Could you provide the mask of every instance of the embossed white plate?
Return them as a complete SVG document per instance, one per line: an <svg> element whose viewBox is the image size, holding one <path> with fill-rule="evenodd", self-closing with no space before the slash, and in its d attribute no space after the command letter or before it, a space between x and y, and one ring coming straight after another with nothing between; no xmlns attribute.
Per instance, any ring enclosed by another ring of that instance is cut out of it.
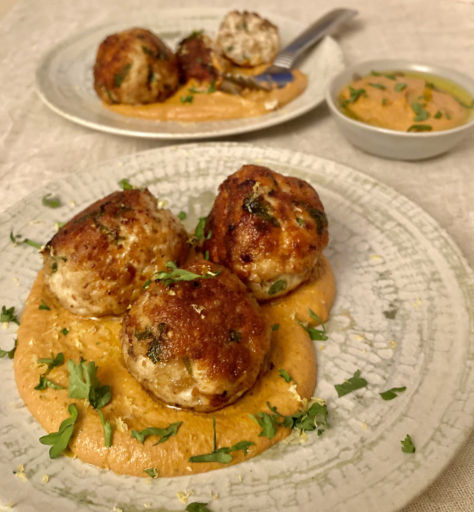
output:
<svg viewBox="0 0 474 512"><path fill-rule="evenodd" d="M21 310L42 259L29 245L14 246L9 239L10 230L43 243L53 235L55 221L63 221L94 200L118 188L117 181L126 176L136 186L147 186L176 212L188 211L187 226L193 228L198 217L208 213L218 184L243 163L255 163L308 180L318 189L328 214L331 241L326 252L335 270L338 294L327 328L329 340L317 343L319 369L316 395L327 399L331 428L320 437L310 432L304 445L281 444L241 464L201 475L152 480L117 475L64 457L50 461L47 448L37 441L44 432L19 400L10 359L0 359L3 398L0 404L0 504L15 503L18 512L80 511L109 512L115 507L124 511L181 511L186 507L177 499L177 492L193 491L189 501L207 502L212 512L280 510L285 511L345 511L384 512L395 511L424 489L443 469L468 436L474 422L473 273L448 235L421 209L391 189L350 168L313 156L275 149L228 143L167 147L99 164L90 174L74 174L35 193L0 216L0 303ZM338 399L334 386L352 376L357 369L369 386ZM40 202L45 193L59 194L65 206L51 211ZM0 347L9 349L15 336L13 326L1 330ZM381 399L379 392L406 385L406 391L390 402ZM400 441L410 434L417 448L414 454L402 453ZM27 482L12 473L23 463ZM50 475L48 484L42 481L44 475Z"/></svg>
<svg viewBox="0 0 474 512"><path fill-rule="evenodd" d="M106 36L133 26L142 26L155 32L168 43L171 48L175 48L178 42L193 31L203 29L211 36L215 34L227 10L212 8L170 10L157 10L147 13L131 13L125 20L90 29L71 37L48 52L39 65L36 75L37 90L45 103L57 113L72 121L97 130L129 136L163 139L200 139L248 132L272 126L290 120L307 112L323 101L326 88L331 78L343 69L343 56L339 46L332 38L326 38L309 53L297 66L308 75L308 86L304 93L283 108L258 117L232 120L194 123L163 122L127 117L111 111L104 107L93 89L93 67L98 46ZM269 13L268 18L279 27L282 44L288 43L305 28L304 24Z"/></svg>

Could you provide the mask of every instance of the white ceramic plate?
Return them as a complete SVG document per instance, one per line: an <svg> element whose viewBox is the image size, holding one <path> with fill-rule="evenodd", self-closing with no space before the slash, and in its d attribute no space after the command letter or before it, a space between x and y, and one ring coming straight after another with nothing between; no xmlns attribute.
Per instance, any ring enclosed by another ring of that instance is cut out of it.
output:
<svg viewBox="0 0 474 512"><path fill-rule="evenodd" d="M336 272L338 295L327 327L329 341L317 343L319 370L316 395L327 399L331 428L320 437L310 434L305 445L280 444L241 464L200 475L154 480L116 475L64 457L50 461L47 448L37 442L43 431L18 398L10 359L0 359L3 399L0 403L0 504L15 503L18 512L77 511L110 512L114 506L124 511L178 511L186 508L177 500L177 492L193 491L190 501L209 502L212 512L279 510L292 511L342 511L387 512L397 510L429 484L439 474L466 439L474 422L474 355L473 344L474 278L471 270L450 238L426 213L393 190L345 166L313 156L275 149L227 143L169 147L98 164L91 174L74 174L39 191L0 215L0 303L20 311L42 260L30 246L13 246L9 240L10 230L44 243L54 232L54 221L65 220L92 201L118 188L117 181L127 176L134 185L146 185L161 198L166 198L173 212L187 211L187 228L193 227L198 217L208 213L218 184L243 163L264 164L280 172L305 178L318 189L329 218L330 242L326 252ZM334 388L359 369L369 386L339 399ZM47 193L59 194L65 205L53 211L41 205L41 197ZM407 391L389 403L381 399L378 392L406 385ZM416 446L416 454L402 453L400 441L410 434ZM14 328L1 329L0 347L12 346ZM27 483L13 474L19 464L24 464ZM48 483L41 482L45 473L51 477Z"/></svg>
<svg viewBox="0 0 474 512"><path fill-rule="evenodd" d="M174 49L179 41L194 30L204 29L211 36L215 34L227 10L203 8L195 9L164 11L158 9L150 13L131 14L126 20L94 28L74 36L52 49L43 59L37 70L36 77L37 89L44 102L57 113L72 121L91 128L112 133L130 136L163 139L198 139L238 134L268 127L290 120L312 109L323 101L326 88L331 78L343 69L343 56L339 45L332 39L326 38L308 54L299 66L307 75L309 80L308 86L303 94L281 109L258 117L243 119L195 123L161 122L126 117L105 108L93 89L93 67L98 46L107 35L134 26L142 26L155 32ZM268 18L278 25L283 46L304 29L305 25L292 20L267 13Z"/></svg>

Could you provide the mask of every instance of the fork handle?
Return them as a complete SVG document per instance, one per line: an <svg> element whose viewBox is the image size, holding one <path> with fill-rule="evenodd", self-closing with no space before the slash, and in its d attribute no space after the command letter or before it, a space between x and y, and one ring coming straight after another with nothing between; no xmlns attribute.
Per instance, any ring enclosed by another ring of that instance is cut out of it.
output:
<svg viewBox="0 0 474 512"><path fill-rule="evenodd" d="M282 67L290 69L298 57L309 47L319 41L325 36L330 33L339 25L355 16L359 12L355 10L342 8L336 9L329 12L321 18L320 18L305 30L299 36L283 49L279 53L274 61L272 66Z"/></svg>

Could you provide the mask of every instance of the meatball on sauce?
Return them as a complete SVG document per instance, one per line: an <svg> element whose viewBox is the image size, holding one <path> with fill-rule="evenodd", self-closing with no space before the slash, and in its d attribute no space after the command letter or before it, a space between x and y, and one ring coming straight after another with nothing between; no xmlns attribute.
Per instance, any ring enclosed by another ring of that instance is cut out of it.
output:
<svg viewBox="0 0 474 512"><path fill-rule="evenodd" d="M257 75L270 65L279 49L278 27L255 13L232 11L225 17L217 31L215 40L201 30L196 30L179 42L174 53L154 34L147 29L136 28L108 36L99 47L94 68L94 84L96 92L107 108L122 115L160 121L197 122L242 118L259 116L282 107L301 94L307 86L306 76L300 70L293 70L293 80L281 88L275 87L269 91L235 87L224 80L224 74Z"/></svg>
<svg viewBox="0 0 474 512"><path fill-rule="evenodd" d="M233 450L230 465L250 459L289 435L289 429L280 426L272 439L261 435L261 428L250 416L270 411L268 403L284 416L303 410L317 383L315 346L301 325L314 324L314 312L325 323L335 296L334 277L329 263L321 252L328 239L324 221L319 229L305 204L296 205L303 211L283 209L283 195L287 193L323 213L317 194L309 185L261 168L248 167L223 184L221 191L248 180L256 181L238 199L257 194L269 215L285 227L297 213L308 224L316 249L310 248L303 236L297 259L312 261L310 273L290 294L276 294L274 300L256 300L246 279L220 264L203 259L193 252L177 266L168 251L175 251L175 262L185 258L182 242L183 228L170 212L159 211L150 192L138 190L114 193L90 206L66 224L44 249L44 265L38 274L22 313L14 362L17 387L26 406L47 432L55 432L68 416L70 404L76 405L79 419L67 448L83 461L124 474L146 477L151 467L164 477L197 473L223 468L223 464L210 460L195 462L193 456L208 454L217 448L239 446L245 440L246 450ZM110 386L111 400L97 413L86 400L69 397L69 361L96 366L99 385ZM247 217L244 232L251 232L253 223L270 222L270 228L257 230L264 246L266 234L276 237L271 219L251 219L259 209L241 212L236 200L234 223ZM48 369L48 379L58 386L38 390L37 385L45 369L38 361L62 352L65 363ZM143 283L142 251L146 252L158 235L159 261ZM296 259L292 269L285 268L274 245L270 265L278 277L292 272L301 275ZM95 301L121 306L119 315L90 316ZM121 237L128 237L138 244L122 260L120 254ZM120 269L129 277L122 282L127 300L106 281L121 278ZM88 310L79 315L77 302L69 303L73 294L86 299ZM126 266L115 265L125 259L137 269L133 280ZM107 421L112 431L111 446L103 444ZM62 287L52 285L53 276L60 272ZM262 267L257 273L261 281L268 279ZM139 433L148 432L150 439L140 440ZM282 370L293 378L289 382L282 377ZM88 247L73 244L80 238ZM164 223L154 234L155 222ZM289 227L291 240L299 240ZM139 288L135 302L129 297ZM89 290L84 298L82 284ZM78 265L84 273L75 275Z"/></svg>

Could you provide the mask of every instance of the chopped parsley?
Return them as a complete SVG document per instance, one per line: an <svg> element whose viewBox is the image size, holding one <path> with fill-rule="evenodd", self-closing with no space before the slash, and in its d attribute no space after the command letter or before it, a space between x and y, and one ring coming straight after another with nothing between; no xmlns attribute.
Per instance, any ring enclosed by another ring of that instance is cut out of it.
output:
<svg viewBox="0 0 474 512"><path fill-rule="evenodd" d="M145 441L149 436L158 436L159 438L157 442L153 444L155 445L160 444L168 440L171 436L176 435L182 423L182 421L174 423L165 428L148 427L141 431L136 430L132 430L131 437L138 440L143 445Z"/></svg>
<svg viewBox="0 0 474 512"><path fill-rule="evenodd" d="M238 331L232 329L232 330L229 331L229 335L230 341L235 342L239 342L242 338L242 334Z"/></svg>
<svg viewBox="0 0 474 512"><path fill-rule="evenodd" d="M105 446L107 447L111 447L112 443L112 434L113 430L112 426L110 422L104 418L103 412L99 409L97 409L98 414L103 427L104 433L104 438Z"/></svg>
<svg viewBox="0 0 474 512"><path fill-rule="evenodd" d="M280 227L280 223L274 216L269 213L271 207L269 203L261 196L257 196L253 194L250 196L245 198L243 202L242 209L247 212L255 215L271 224L275 227Z"/></svg>
<svg viewBox="0 0 474 512"><path fill-rule="evenodd" d="M280 326L280 324L278 323L276 323L272 325L272 331L278 331Z"/></svg>
<svg viewBox="0 0 474 512"><path fill-rule="evenodd" d="M190 103L191 104L193 102L194 96L191 94L188 95L179 97L182 104Z"/></svg>
<svg viewBox="0 0 474 512"><path fill-rule="evenodd" d="M207 279L215 277L220 274L220 271L214 272L209 271L202 275L189 271L185 269L178 268L174 262L169 261L166 265L166 271L161 271L156 274L153 278L153 280L158 281L163 281L165 286L169 286L176 283L180 281L191 281L199 279Z"/></svg>
<svg viewBox="0 0 474 512"><path fill-rule="evenodd" d="M180 211L177 216L182 222L184 220L188 217L187 216L186 212L182 211Z"/></svg>
<svg viewBox="0 0 474 512"><path fill-rule="evenodd" d="M382 84L378 83L369 82L368 85L370 85L372 87L382 90L386 90L386 86Z"/></svg>
<svg viewBox="0 0 474 512"><path fill-rule="evenodd" d="M50 193L49 193L42 197L42 204L47 207L55 209L56 208L58 208L62 206L62 202L58 196L54 196Z"/></svg>
<svg viewBox="0 0 474 512"><path fill-rule="evenodd" d="M151 478L155 479L159 477L159 470L155 467L150 468L144 469L144 472L148 474Z"/></svg>
<svg viewBox="0 0 474 512"><path fill-rule="evenodd" d="M404 387L395 387L388 390L384 392L379 393L382 399L388 401L393 399L397 397L398 393L402 393L406 390L406 386L402 386Z"/></svg>
<svg viewBox="0 0 474 512"><path fill-rule="evenodd" d="M45 303L44 299L41 299L41 302L38 308L40 310L45 310L49 311L52 309Z"/></svg>
<svg viewBox="0 0 474 512"><path fill-rule="evenodd" d="M439 110L435 113L434 118L436 119L440 119L442 116L442 114L440 110Z"/></svg>
<svg viewBox="0 0 474 512"><path fill-rule="evenodd" d="M118 185L125 191L126 190L131 190L135 188L135 187L130 183L128 178L122 178L122 179L118 181Z"/></svg>
<svg viewBox="0 0 474 512"><path fill-rule="evenodd" d="M15 307L11 307L7 309L5 305L3 305L1 310L0 317L0 322L3 323L8 323L12 322L17 324L19 326L19 322L17 317L15 313Z"/></svg>
<svg viewBox="0 0 474 512"><path fill-rule="evenodd" d="M304 432L317 430L319 436L329 427L328 418L328 411L325 402L321 400L316 400L308 408L299 411L293 415L285 416L278 412L277 408L273 406L267 401L267 405L272 413L260 412L248 416L257 423L262 429L258 437L266 437L270 439L274 438L279 427L283 427L297 430Z"/></svg>
<svg viewBox="0 0 474 512"><path fill-rule="evenodd" d="M207 93L212 93L216 91L216 81L214 80L213 79L207 90Z"/></svg>
<svg viewBox="0 0 474 512"><path fill-rule="evenodd" d="M213 451L206 454L191 456L188 460L193 463L210 462L218 462L224 464L230 463L233 459L232 452L243 451L244 455L247 455L247 451L249 447L256 444L250 441L241 441L232 446L217 448L217 439L216 432L215 417L213 417Z"/></svg>
<svg viewBox="0 0 474 512"><path fill-rule="evenodd" d="M68 410L70 417L66 418L61 424L58 431L41 437L39 440L42 444L51 446L49 453L51 459L57 458L67 447L73 433L75 423L78 416L78 412L76 406L73 404L69 404Z"/></svg>
<svg viewBox="0 0 474 512"><path fill-rule="evenodd" d="M419 122L427 120L430 116L429 111L425 110L422 104L418 102L411 102L411 107L415 114L414 120L415 122Z"/></svg>
<svg viewBox="0 0 474 512"><path fill-rule="evenodd" d="M13 232L10 232L10 239L14 245L19 245L23 244L28 245L35 248L39 250L39 249L43 248L41 244L32 240L28 238L23 238L22 235L18 234L15 235Z"/></svg>
<svg viewBox="0 0 474 512"><path fill-rule="evenodd" d="M279 372L280 377L281 377L288 383L294 380L290 374L284 369L280 369Z"/></svg>
<svg viewBox="0 0 474 512"><path fill-rule="evenodd" d="M131 67L131 66L130 62L124 66L120 72L115 74L114 77L114 87L119 88L127 75Z"/></svg>
<svg viewBox="0 0 474 512"><path fill-rule="evenodd" d="M404 440L401 441L402 448L401 448L404 453L415 453L416 449L414 445L413 441L410 435L408 434L407 434Z"/></svg>
<svg viewBox="0 0 474 512"><path fill-rule="evenodd" d="M7 350L0 349L0 358L7 357L13 360L17 345L17 340L16 338L14 344L13 348L7 351Z"/></svg>
<svg viewBox="0 0 474 512"><path fill-rule="evenodd" d="M347 394L359 389L367 386L367 382L364 378L360 377L360 370L357 370L352 377L345 381L341 384L336 384L335 388L338 394L338 397L341 397Z"/></svg>
<svg viewBox="0 0 474 512"><path fill-rule="evenodd" d="M194 244L204 239L204 240L208 240L210 239L212 235L212 231L209 231L206 235L206 227L207 217L200 217L194 231L194 234L191 240L191 243Z"/></svg>
<svg viewBox="0 0 474 512"><path fill-rule="evenodd" d="M322 320L315 312L308 308L308 311L311 318L317 322L317 324L321 326L321 329L317 329L316 327L309 324L304 323L298 319L296 319L298 323L302 328L306 330L309 335L311 340L316 341L324 341L328 339L325 326Z"/></svg>
<svg viewBox="0 0 474 512"><path fill-rule="evenodd" d="M383 76L387 78L392 80L396 80L397 78L397 74L395 73L383 73L372 70L371 73L372 76Z"/></svg>
<svg viewBox="0 0 474 512"><path fill-rule="evenodd" d="M53 358L53 354L50 358L39 358L38 361L39 364L47 366L46 370L40 375L39 382L37 386L33 389L40 390L44 390L47 388L49 388L57 390L61 389L65 389L65 387L57 384L47 378L47 376L53 368L60 366L64 363L64 355L61 351L55 356Z"/></svg>
<svg viewBox="0 0 474 512"><path fill-rule="evenodd" d="M284 280L282 280L281 279L274 282L273 283L268 290L268 294L270 295L274 295L286 289L287 287L287 282Z"/></svg>
<svg viewBox="0 0 474 512"><path fill-rule="evenodd" d="M430 125L425 125L413 124L406 130L409 132L416 131L414 132L430 131L432 130L432 126Z"/></svg>
<svg viewBox="0 0 474 512"><path fill-rule="evenodd" d="M208 503L198 502L192 502L187 505L185 511L188 512L211 512L209 508L207 507Z"/></svg>
<svg viewBox="0 0 474 512"><path fill-rule="evenodd" d="M349 98L343 101L341 105L344 109L348 104L353 103L359 99L362 95L366 95L366 90L362 88L360 89L355 89L349 86L349 90L350 94Z"/></svg>
<svg viewBox="0 0 474 512"><path fill-rule="evenodd" d="M65 336L69 333L69 329L65 327L66 328L64 328L60 331L62 335L63 334Z"/></svg>
<svg viewBox="0 0 474 512"><path fill-rule="evenodd" d="M399 92L404 90L407 86L407 84L402 82L397 82L394 87L395 91Z"/></svg>

